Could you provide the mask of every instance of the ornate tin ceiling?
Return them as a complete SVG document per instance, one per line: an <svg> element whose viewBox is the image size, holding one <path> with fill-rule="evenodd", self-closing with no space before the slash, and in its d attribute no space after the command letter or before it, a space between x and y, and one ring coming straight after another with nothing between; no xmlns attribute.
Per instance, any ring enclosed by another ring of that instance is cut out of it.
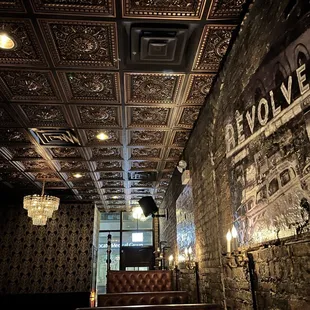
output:
<svg viewBox="0 0 310 310"><path fill-rule="evenodd" d="M234 30L239 23L244 1L240 0L179 0L175 1L165 0L154 1L146 0L57 0L7 1L0 1L0 32L8 34L16 45L12 50L0 49L0 175L2 195L19 199L25 194L39 193L45 179L47 193L60 197L61 201L92 201L108 210L129 208L145 195L152 195L159 206L205 98L229 45ZM96 136L100 133L107 135L108 139L101 141Z"/></svg>

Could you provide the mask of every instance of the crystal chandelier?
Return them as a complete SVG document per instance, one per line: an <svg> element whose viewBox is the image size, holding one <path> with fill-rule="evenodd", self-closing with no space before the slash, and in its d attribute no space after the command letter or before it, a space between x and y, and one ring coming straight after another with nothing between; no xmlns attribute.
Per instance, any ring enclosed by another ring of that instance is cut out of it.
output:
<svg viewBox="0 0 310 310"><path fill-rule="evenodd" d="M37 195L37 194L25 196L23 202L23 206L28 212L28 216L32 218L33 225L46 225L47 219L52 217L54 211L58 210L60 199L54 196L44 195L44 191L45 181L43 183L42 191L41 195Z"/></svg>

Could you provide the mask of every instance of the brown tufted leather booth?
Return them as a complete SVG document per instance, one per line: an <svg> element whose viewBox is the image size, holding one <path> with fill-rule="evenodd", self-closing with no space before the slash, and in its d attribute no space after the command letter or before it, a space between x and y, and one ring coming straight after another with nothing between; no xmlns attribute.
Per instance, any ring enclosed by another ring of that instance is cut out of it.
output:
<svg viewBox="0 0 310 310"><path fill-rule="evenodd" d="M166 291L164 292L138 292L122 293L118 293L98 294L97 302L99 307L114 306L139 305L148 305L171 304L184 304L188 303L188 293L185 291Z"/></svg>
<svg viewBox="0 0 310 310"><path fill-rule="evenodd" d="M168 291L172 291L172 275L171 271L167 270L151 270L147 271L109 271L107 275L107 293L112 293L135 292L147 292Z"/></svg>
<svg viewBox="0 0 310 310"><path fill-rule="evenodd" d="M176 304L154 305L143 305L121 306L113 306L90 308L78 308L75 310L122 310L120 309L127 310L143 310L147 309L152 310L220 310L224 309L219 305L215 304L211 304L204 303L200 304L179 304L181 305Z"/></svg>

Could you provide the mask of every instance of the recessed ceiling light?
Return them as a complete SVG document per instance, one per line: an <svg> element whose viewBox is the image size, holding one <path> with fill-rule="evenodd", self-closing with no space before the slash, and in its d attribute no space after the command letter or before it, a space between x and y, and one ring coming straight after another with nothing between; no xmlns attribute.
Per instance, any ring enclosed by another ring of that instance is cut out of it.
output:
<svg viewBox="0 0 310 310"><path fill-rule="evenodd" d="M82 176L82 174L80 173L76 173L72 175L76 178L81 178Z"/></svg>
<svg viewBox="0 0 310 310"><path fill-rule="evenodd" d="M116 195L112 196L112 199L115 199L120 198Z"/></svg>
<svg viewBox="0 0 310 310"><path fill-rule="evenodd" d="M106 133L102 132L101 132L96 136L97 138L97 139L101 140L105 140L109 139L109 137Z"/></svg>
<svg viewBox="0 0 310 310"><path fill-rule="evenodd" d="M0 33L0 48L3 49L9 50L14 48L15 46L15 42L12 37L11 37L5 33Z"/></svg>

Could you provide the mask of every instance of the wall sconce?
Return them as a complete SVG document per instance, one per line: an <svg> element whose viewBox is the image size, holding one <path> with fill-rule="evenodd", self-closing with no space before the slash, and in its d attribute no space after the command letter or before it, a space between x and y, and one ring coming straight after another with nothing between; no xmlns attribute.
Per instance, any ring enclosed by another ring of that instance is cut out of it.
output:
<svg viewBox="0 0 310 310"><path fill-rule="evenodd" d="M186 247L185 252L185 265L186 269L190 270L194 270L196 267L196 262L193 260L192 255L192 250L190 246L188 249Z"/></svg>
<svg viewBox="0 0 310 310"><path fill-rule="evenodd" d="M90 307L95 307L95 301L96 297L95 299L96 294L94 290L93 289L90 293Z"/></svg>
<svg viewBox="0 0 310 310"><path fill-rule="evenodd" d="M226 235L227 246L227 250L225 254L226 258L226 263L230 268L243 267L245 266L248 261L248 259L247 255L245 251L240 251L238 248L238 233L234 225L233 225L231 230L228 230L227 234Z"/></svg>

